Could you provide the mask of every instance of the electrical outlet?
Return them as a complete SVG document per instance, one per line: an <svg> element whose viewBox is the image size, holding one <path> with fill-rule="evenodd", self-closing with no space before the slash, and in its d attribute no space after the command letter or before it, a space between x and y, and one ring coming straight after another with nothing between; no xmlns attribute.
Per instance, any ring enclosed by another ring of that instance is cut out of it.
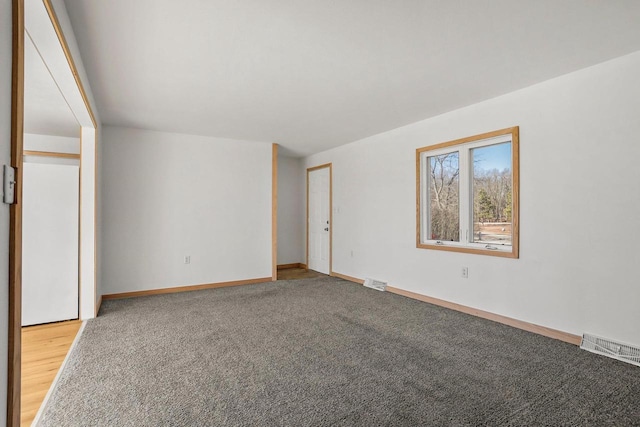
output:
<svg viewBox="0 0 640 427"><path fill-rule="evenodd" d="M188 255L184 257L184 264L190 264L190 262L191 260L189 255Z"/></svg>
<svg viewBox="0 0 640 427"><path fill-rule="evenodd" d="M468 267L462 267L461 272L461 277L464 278L468 278Z"/></svg>

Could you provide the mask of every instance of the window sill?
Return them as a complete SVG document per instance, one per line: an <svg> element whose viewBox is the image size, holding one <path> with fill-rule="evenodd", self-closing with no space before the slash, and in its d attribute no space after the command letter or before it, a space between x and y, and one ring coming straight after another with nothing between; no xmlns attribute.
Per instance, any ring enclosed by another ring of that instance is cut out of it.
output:
<svg viewBox="0 0 640 427"><path fill-rule="evenodd" d="M464 246L442 245L433 244L417 243L416 247L422 249L430 249L443 251L464 253L473 254L492 256L506 258L511 258L518 259L519 255L516 248L512 247L512 251L493 250L474 248Z"/></svg>

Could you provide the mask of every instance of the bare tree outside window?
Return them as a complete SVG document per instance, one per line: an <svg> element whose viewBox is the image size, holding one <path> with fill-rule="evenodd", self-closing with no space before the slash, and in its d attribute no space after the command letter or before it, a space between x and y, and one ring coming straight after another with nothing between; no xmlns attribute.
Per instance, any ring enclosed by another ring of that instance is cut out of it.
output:
<svg viewBox="0 0 640 427"><path fill-rule="evenodd" d="M430 175L431 175L429 192L430 198L430 235L432 240L436 240L459 241L460 220L459 217L459 152L454 152L428 158Z"/></svg>

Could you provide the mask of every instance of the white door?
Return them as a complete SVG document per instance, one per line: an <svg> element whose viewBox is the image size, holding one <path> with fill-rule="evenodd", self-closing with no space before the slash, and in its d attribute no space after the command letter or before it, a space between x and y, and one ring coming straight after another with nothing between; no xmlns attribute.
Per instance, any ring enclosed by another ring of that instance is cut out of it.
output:
<svg viewBox="0 0 640 427"><path fill-rule="evenodd" d="M308 175L309 202L308 221L308 268L315 271L326 274L330 274L330 236L332 223L330 225L330 167L323 168L310 171Z"/></svg>
<svg viewBox="0 0 640 427"><path fill-rule="evenodd" d="M79 198L79 167L71 165L24 163L23 176L23 249L22 272L22 325L24 326L78 318Z"/></svg>

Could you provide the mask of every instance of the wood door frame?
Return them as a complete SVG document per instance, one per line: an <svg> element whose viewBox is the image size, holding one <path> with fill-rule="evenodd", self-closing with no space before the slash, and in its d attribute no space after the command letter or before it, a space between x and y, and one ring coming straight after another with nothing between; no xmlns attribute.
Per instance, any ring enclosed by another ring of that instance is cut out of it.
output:
<svg viewBox="0 0 640 427"><path fill-rule="evenodd" d="M10 207L9 266L9 314L8 349L7 416L6 423L8 427L16 427L20 425L21 359L21 325L22 233L22 172L23 150L24 100L24 0L13 0L12 5L13 10L12 63L11 152L11 165L16 171L15 182L15 201Z"/></svg>
<svg viewBox="0 0 640 427"><path fill-rule="evenodd" d="M329 275L333 275L332 264L332 251L333 229L333 187L332 182L333 178L332 169L332 163L326 163L315 167L307 168L306 179L306 268L309 269L309 174L314 171L325 168L329 168L329 220L330 224L329 231Z"/></svg>
<svg viewBox="0 0 640 427"><path fill-rule="evenodd" d="M22 166L24 150L23 142L24 128L24 58L25 12L24 0L12 0L12 75L11 98L11 166L16 169L15 202L10 207L9 252L9 295L7 403L7 414L6 423L8 427L20 427L21 407L21 359L22 297L22 204L23 170ZM98 129L97 122L79 75L69 48L54 10L51 0L42 0L50 19L92 123L93 127L88 126L81 129L81 151L82 149L82 129L93 130L94 140L94 199L93 203L94 217L93 238L94 278L94 300L96 294L97 276L97 160L98 147L97 134ZM98 308L94 301L94 309Z"/></svg>
<svg viewBox="0 0 640 427"><path fill-rule="evenodd" d="M278 233L278 144L274 143L272 145L272 201L272 210L271 214L272 224L272 245L271 249L272 253L272 281L277 281L277 273Z"/></svg>

